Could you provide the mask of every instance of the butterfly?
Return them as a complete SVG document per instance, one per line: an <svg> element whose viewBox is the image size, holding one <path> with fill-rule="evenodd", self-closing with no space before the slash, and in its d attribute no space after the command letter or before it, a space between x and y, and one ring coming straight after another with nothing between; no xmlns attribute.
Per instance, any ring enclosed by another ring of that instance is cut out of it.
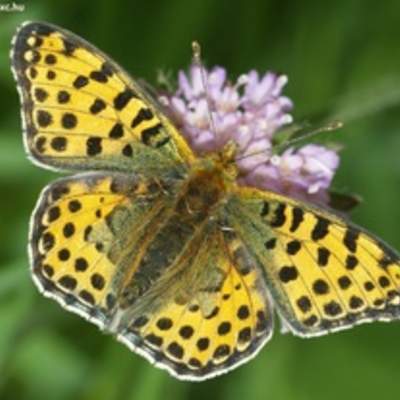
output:
<svg viewBox="0 0 400 400"><path fill-rule="evenodd" d="M372 320L387 321L399 318L400 302L400 263L398 254L382 241L329 210L272 192L238 185L236 181L237 170L234 163L234 148L230 145L219 151L201 157L195 154L155 100L119 66L102 52L72 33L47 23L27 22L19 28L12 44L12 66L21 100L25 147L31 159L44 168L79 172L52 183L43 190L31 219L29 249L33 280L43 294L97 325L136 352L179 379L201 380L222 374L251 359L271 337L276 313L285 329L300 337L313 337L352 327Z"/></svg>

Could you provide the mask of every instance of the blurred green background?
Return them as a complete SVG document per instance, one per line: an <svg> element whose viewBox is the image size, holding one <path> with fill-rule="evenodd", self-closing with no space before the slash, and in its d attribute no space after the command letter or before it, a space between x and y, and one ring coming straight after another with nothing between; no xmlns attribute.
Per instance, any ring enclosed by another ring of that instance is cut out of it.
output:
<svg viewBox="0 0 400 400"><path fill-rule="evenodd" d="M0 13L0 348L0 399L117 399L231 399L356 399L397 398L399 390L400 323L364 325L348 331L310 340L277 334L254 360L223 377L197 384L177 381L100 332L93 326L39 295L29 276L26 249L29 217L39 192L55 175L33 166L25 157L22 144L17 93L10 73L8 55L11 37L18 24L25 20L44 20L61 25L79 34L108 53L134 75L155 83L157 70L161 68L174 74L189 64L191 55L190 43L194 38L201 42L205 59L209 66L219 64L224 66L235 76L253 68L263 71L269 69L286 73L290 79L286 92L295 102L294 117L300 120L313 116L342 119L346 126L340 131L323 136L323 140L334 140L343 144L342 163L335 181L335 188L359 193L365 200L353 213L352 219L399 249L400 195L400 5L398 1L339 0L330 2L266 0L230 1L200 0L193 2L175 0L161 1L47 1L16 2L25 5L25 12Z"/></svg>

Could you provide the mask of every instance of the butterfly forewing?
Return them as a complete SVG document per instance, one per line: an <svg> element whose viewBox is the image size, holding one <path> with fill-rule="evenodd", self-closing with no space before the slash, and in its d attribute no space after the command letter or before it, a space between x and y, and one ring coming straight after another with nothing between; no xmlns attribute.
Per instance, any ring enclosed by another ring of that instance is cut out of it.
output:
<svg viewBox="0 0 400 400"><path fill-rule="evenodd" d="M319 335L371 320L388 320L398 317L400 308L400 265L398 255L385 244L354 225L324 210L268 192L242 188L238 197L233 200L229 206L233 226L246 245L257 258L264 271L274 302L294 333L304 336Z"/></svg>
<svg viewBox="0 0 400 400"><path fill-rule="evenodd" d="M181 171L194 157L189 147L142 88L136 83L117 65L105 55L82 39L71 33L49 24L39 23L27 23L22 26L15 37L12 52L12 65L21 96L25 129L25 140L29 153L42 165L68 169L100 169L104 168L155 174L176 169Z"/></svg>

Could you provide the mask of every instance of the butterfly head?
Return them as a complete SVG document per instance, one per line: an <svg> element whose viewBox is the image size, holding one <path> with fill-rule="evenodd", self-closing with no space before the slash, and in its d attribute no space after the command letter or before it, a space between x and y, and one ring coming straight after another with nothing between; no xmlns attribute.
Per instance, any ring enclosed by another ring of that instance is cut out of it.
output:
<svg viewBox="0 0 400 400"><path fill-rule="evenodd" d="M220 176L223 181L227 184L233 183L237 179L239 172L236 162L236 156L238 151L238 147L237 143L231 140L226 143L220 150L213 153L210 156L206 157L206 167L209 171L213 171L213 173Z"/></svg>

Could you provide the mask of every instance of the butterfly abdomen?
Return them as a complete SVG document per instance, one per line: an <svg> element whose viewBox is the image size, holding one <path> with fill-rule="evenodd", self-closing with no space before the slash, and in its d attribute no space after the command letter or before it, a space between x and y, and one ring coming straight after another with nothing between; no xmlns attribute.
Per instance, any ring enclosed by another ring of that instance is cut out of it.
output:
<svg viewBox="0 0 400 400"><path fill-rule="evenodd" d="M151 233L152 237L142 254L134 262L134 272L123 290L126 307L134 303L137 297L141 296L155 284L159 278L181 262L184 253L199 240L205 226L212 218L225 194L225 189L222 181L218 174L199 172L182 184L181 188L176 201L161 225Z"/></svg>

